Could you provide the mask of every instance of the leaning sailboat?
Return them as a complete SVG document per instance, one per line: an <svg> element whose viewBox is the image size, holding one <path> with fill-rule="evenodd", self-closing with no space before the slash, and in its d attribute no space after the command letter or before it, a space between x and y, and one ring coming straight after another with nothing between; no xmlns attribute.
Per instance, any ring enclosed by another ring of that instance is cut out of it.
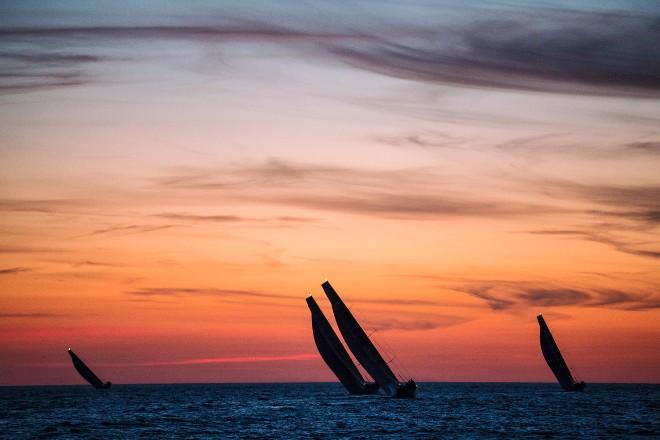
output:
<svg viewBox="0 0 660 440"><path fill-rule="evenodd" d="M68 352L72 360L74 367L80 375L96 389L106 389L110 388L112 382L107 382L103 383L83 361L69 348Z"/></svg>
<svg viewBox="0 0 660 440"><path fill-rule="evenodd" d="M309 296L306 300L311 313L313 334L315 342L321 356L326 363L350 394L372 394L378 392L378 384L371 382L366 382L351 359L346 350L313 297Z"/></svg>
<svg viewBox="0 0 660 440"><path fill-rule="evenodd" d="M562 387L566 391L580 391L584 389L586 385L583 381L578 383L574 379L555 341L542 315L540 313L537 317L540 328L540 344L543 355L548 365Z"/></svg>
<svg viewBox="0 0 660 440"><path fill-rule="evenodd" d="M383 391L389 396L398 397L415 397L417 387L415 382L411 379L406 382L400 381L383 358L365 332L329 282L327 280L321 285L331 303L335 318L340 331L346 343L355 357Z"/></svg>

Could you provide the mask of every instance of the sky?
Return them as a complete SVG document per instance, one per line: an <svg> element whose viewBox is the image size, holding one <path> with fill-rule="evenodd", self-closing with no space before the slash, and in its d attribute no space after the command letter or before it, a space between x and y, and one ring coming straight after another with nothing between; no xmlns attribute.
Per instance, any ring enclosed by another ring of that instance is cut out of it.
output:
<svg viewBox="0 0 660 440"><path fill-rule="evenodd" d="M81 384L65 350L70 347L104 379L117 383L333 381L314 344L305 296L312 294L335 325L320 284L328 278L401 375L421 381L553 381L540 353L536 315L543 313L576 377L587 382L660 382L660 19L660 3L643 1L404 2L362 0L334 2L161 2L11 1L0 4L0 337L0 385Z"/></svg>

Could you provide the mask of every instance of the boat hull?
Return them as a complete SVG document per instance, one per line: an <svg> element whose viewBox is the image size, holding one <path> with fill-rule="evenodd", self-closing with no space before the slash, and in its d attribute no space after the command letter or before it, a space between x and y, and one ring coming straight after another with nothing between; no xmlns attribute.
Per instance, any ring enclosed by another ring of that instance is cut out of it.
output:
<svg viewBox="0 0 660 440"><path fill-rule="evenodd" d="M417 386L414 380L410 379L409 381L405 383L400 385L397 389L394 397L399 398L415 398L417 391Z"/></svg>

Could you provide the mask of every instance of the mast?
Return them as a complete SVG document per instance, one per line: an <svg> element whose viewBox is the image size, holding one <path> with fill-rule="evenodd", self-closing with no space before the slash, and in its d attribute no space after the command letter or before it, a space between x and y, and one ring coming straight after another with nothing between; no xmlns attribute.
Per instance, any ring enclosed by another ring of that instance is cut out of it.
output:
<svg viewBox="0 0 660 440"><path fill-rule="evenodd" d="M110 388L111 384L110 382L103 383L92 371L69 347L68 352L72 360L74 367L80 375L96 389L105 389Z"/></svg>
<svg viewBox="0 0 660 440"><path fill-rule="evenodd" d="M540 313L537 317L540 328L540 344L543 355L549 367L564 390L571 391L584 388L584 383L577 384L574 379L542 315Z"/></svg>
<svg viewBox="0 0 660 440"><path fill-rule="evenodd" d="M352 394L363 394L376 392L378 387L373 383L367 384L348 354L346 350L321 310L313 297L309 296L306 300L311 313L313 334L315 342L321 356L329 367L348 391Z"/></svg>
<svg viewBox="0 0 660 440"><path fill-rule="evenodd" d="M327 280L321 285L331 303L337 324L344 339L350 349L357 359L369 374L373 377L376 382L388 395L392 396L396 395L401 385L395 375L350 311Z"/></svg>

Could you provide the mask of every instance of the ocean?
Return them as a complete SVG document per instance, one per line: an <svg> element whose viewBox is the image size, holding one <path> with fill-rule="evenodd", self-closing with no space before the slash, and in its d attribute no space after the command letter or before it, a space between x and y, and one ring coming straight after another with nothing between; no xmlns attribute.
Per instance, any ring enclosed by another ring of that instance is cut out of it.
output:
<svg viewBox="0 0 660 440"><path fill-rule="evenodd" d="M660 385L606 384L590 384L583 393L566 393L556 384L478 383L419 383L419 398L412 400L387 398L382 396L348 396L337 383L309 383L305 384L211 384L115 385L109 390L98 390L85 386L0 387L0 438L15 439L125 439L140 438L163 439L174 438L197 439L474 439L576 438L587 439L624 438L660 438Z"/></svg>

